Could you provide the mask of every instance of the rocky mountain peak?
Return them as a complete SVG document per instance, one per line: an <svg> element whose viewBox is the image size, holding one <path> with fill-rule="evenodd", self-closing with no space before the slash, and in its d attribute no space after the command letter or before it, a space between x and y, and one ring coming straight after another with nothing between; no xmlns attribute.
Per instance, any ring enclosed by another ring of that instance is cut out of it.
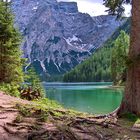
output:
<svg viewBox="0 0 140 140"><path fill-rule="evenodd" d="M16 19L15 23L19 28L24 37L24 40L22 44L22 49L24 53L24 57L28 59L28 64L26 70L30 65L34 65L37 69L37 71L41 74L45 72L49 73L51 75L55 75L62 74L68 71L89 57L97 48L101 47L106 40L110 37L119 26L123 24L124 21L115 21L116 17L107 15L108 16L104 16L92 17L87 14L78 12L77 3L73 2L58 2L55 0L13 0L13 4L12 7L15 14L16 15Z"/></svg>
<svg viewBox="0 0 140 140"><path fill-rule="evenodd" d="M60 11L60 12L73 13L77 13L78 11L77 3L75 2L59 2L58 4Z"/></svg>

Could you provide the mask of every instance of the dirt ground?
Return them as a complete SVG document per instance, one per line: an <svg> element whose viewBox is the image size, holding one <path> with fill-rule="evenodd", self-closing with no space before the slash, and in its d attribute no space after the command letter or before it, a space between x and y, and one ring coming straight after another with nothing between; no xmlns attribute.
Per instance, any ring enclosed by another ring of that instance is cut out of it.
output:
<svg viewBox="0 0 140 140"><path fill-rule="evenodd" d="M60 120L47 122L39 122L37 118L33 116L34 117L26 117L20 118L21 116L19 111L16 107L17 103L23 104L27 104L28 105L33 103L31 102L7 95L6 95L1 92L0 95L0 140L140 140L140 133L139 124L135 124L127 120L121 119L117 119L116 116L110 115L111 116L96 117L92 117L84 118L78 117L78 116L70 121L66 119L63 120L62 117Z"/></svg>

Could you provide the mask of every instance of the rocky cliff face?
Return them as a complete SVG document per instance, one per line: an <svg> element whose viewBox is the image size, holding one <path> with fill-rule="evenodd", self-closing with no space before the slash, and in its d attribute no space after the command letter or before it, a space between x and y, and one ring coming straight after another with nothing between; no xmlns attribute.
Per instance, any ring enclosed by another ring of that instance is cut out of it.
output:
<svg viewBox="0 0 140 140"><path fill-rule="evenodd" d="M26 70L31 64L37 67L39 73L46 72L52 75L62 74L68 71L91 55L94 50L102 46L103 44L114 32L124 21L116 21L114 16L104 16L92 17L87 14L78 12L77 3L73 2L58 2L55 0L13 0L13 10L16 16L16 26L18 26L24 37L24 40L22 46L25 58L28 58L28 66L26 66Z"/></svg>

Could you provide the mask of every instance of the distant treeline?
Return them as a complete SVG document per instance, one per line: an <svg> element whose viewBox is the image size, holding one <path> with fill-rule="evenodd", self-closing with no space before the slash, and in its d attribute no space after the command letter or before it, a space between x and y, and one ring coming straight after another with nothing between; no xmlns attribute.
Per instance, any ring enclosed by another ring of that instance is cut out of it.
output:
<svg viewBox="0 0 140 140"><path fill-rule="evenodd" d="M64 75L64 79L62 79L66 82L82 82L103 81L112 81L111 74L111 49L105 47L95 52L94 55L87 60L82 63L69 72Z"/></svg>

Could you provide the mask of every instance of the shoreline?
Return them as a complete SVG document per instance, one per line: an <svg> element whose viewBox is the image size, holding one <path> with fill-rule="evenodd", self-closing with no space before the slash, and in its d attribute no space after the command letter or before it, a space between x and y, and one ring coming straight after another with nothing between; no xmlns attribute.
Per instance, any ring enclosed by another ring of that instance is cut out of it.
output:
<svg viewBox="0 0 140 140"><path fill-rule="evenodd" d="M116 86L112 85L107 87L110 89L124 89L126 87L124 86Z"/></svg>

